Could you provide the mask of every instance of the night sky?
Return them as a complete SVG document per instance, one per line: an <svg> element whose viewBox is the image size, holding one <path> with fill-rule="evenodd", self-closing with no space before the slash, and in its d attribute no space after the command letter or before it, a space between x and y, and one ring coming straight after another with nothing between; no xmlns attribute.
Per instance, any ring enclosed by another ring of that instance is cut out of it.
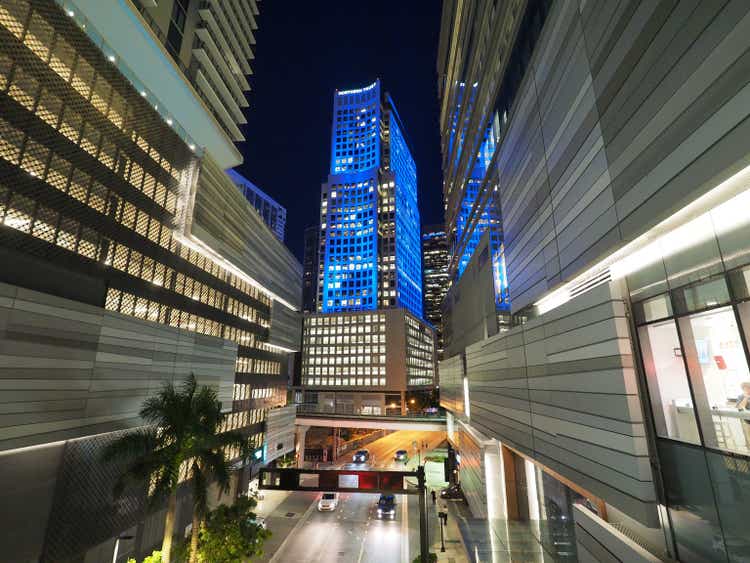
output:
<svg viewBox="0 0 750 563"><path fill-rule="evenodd" d="M381 88L391 94L404 124L417 167L422 225L442 222L442 206L436 63L441 6L440 0L343 1L339 0L282 2L274 0L261 2L251 83L245 130L246 142L239 145L246 161L238 170L287 209L286 244L301 262L304 227L318 223L320 184L326 180L329 168L332 100L334 89L358 88L381 78Z"/></svg>

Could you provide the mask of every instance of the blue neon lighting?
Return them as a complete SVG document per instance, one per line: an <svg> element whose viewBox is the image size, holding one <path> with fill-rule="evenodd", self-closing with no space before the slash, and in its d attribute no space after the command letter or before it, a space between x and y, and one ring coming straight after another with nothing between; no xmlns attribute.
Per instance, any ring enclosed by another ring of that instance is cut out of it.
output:
<svg viewBox="0 0 750 563"><path fill-rule="evenodd" d="M420 220L417 196L417 176L415 163L402 132L399 119L392 101L389 96L389 102L393 108L390 114L389 126L390 134L390 166L395 178L395 228L397 287L398 287L397 304L407 309L419 318L423 317L421 246Z"/></svg>
<svg viewBox="0 0 750 563"><path fill-rule="evenodd" d="M380 82L376 82L365 88L335 92L334 102L329 183L324 185L324 211L322 215L323 265L320 309L324 313L369 310L384 306L404 307L422 319L422 288L420 219L418 207L416 165L410 151L394 104L389 96L381 99ZM379 252L385 252L381 237L392 236L393 244L389 252L380 257L383 266L394 265L387 275L395 271L392 285L385 276L382 298L378 293L379 271ZM387 220L388 211L381 211L390 235L379 234L379 197L394 199L387 204L393 216ZM386 264L384 256L391 258Z"/></svg>

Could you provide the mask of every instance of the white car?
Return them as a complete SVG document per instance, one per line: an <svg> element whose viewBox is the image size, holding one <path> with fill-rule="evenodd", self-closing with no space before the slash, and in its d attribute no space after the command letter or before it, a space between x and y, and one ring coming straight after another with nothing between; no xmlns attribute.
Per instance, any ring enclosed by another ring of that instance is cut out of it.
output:
<svg viewBox="0 0 750 563"><path fill-rule="evenodd" d="M339 499L337 493L324 493L321 497L318 502L318 511L333 511L337 508Z"/></svg>

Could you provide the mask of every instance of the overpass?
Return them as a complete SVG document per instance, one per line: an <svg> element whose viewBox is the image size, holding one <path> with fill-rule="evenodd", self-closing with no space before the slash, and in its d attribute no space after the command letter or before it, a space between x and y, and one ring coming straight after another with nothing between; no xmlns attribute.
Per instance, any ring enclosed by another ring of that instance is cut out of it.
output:
<svg viewBox="0 0 750 563"><path fill-rule="evenodd" d="M298 426L311 427L309 426L336 428L356 428L398 430L446 431L446 417L441 415L427 416L407 415L403 416L393 415L373 415L312 412L302 409L298 409L296 420Z"/></svg>

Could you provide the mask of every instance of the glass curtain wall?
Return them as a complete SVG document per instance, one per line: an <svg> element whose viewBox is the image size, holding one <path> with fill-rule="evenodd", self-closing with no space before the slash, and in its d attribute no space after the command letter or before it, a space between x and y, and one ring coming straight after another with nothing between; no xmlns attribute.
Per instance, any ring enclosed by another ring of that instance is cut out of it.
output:
<svg viewBox="0 0 750 563"><path fill-rule="evenodd" d="M686 562L750 561L750 538L746 524L750 519L750 376L747 344L750 327L750 267L743 267L669 291L634 304L634 314L657 440L657 446L668 512L679 560Z"/></svg>

